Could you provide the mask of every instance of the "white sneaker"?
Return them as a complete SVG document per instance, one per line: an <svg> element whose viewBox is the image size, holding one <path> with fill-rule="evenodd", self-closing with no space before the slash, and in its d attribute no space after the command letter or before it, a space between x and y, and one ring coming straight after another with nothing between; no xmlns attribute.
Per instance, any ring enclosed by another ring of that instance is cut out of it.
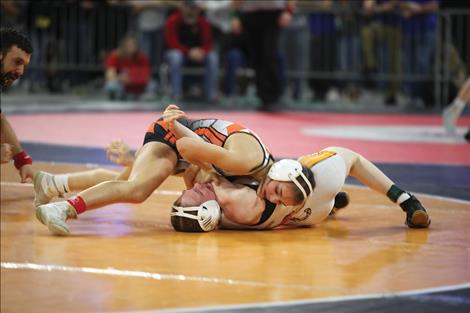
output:
<svg viewBox="0 0 470 313"><path fill-rule="evenodd" d="M66 201L62 201L38 206L36 209L36 217L42 224L46 225L51 232L56 235L66 235L70 234L69 228L66 223L67 219L72 218L76 218L77 214L74 208Z"/></svg>
<svg viewBox="0 0 470 313"><path fill-rule="evenodd" d="M54 181L54 176L48 172L39 171L34 174L33 180L35 194L34 203L36 207L43 204L49 203L51 199L57 196L63 196L59 191Z"/></svg>
<svg viewBox="0 0 470 313"><path fill-rule="evenodd" d="M443 125L446 131L449 135L454 135L456 132L456 121L458 117L456 108L452 107L454 106L448 106L443 112Z"/></svg>

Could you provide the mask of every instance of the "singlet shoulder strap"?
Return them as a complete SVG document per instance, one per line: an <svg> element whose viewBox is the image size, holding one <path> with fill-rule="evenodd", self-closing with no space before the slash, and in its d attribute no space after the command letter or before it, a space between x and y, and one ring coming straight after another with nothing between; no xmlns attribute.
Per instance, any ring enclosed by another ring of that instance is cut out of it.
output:
<svg viewBox="0 0 470 313"><path fill-rule="evenodd" d="M254 137L255 138L262 149L263 153L263 158L261 163L250 170L246 175L252 175L261 170L265 168L270 162L270 161L274 160L273 156L271 154L268 150L266 146L265 146L257 135L251 131L247 129L243 130L239 132L242 133L250 135Z"/></svg>
<svg viewBox="0 0 470 313"><path fill-rule="evenodd" d="M260 219L259 222L254 225L255 226L261 225L262 224L270 218L274 212L275 208L276 208L276 204L273 203L268 201L269 200L265 200L265 210L264 210Z"/></svg>

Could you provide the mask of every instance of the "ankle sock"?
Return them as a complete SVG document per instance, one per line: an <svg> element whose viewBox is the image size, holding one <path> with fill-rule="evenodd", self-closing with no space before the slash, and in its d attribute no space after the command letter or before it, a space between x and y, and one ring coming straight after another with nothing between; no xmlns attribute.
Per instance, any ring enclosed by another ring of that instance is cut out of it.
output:
<svg viewBox="0 0 470 313"><path fill-rule="evenodd" d="M58 194L64 194L70 192L70 190L68 184L68 175L66 174L63 174L59 175L54 175L53 179L58 192L60 193Z"/></svg>
<svg viewBox="0 0 470 313"><path fill-rule="evenodd" d="M75 209L77 214L80 214L86 211L86 204L82 197L77 195L77 196L67 199L67 202Z"/></svg>
<svg viewBox="0 0 470 313"><path fill-rule="evenodd" d="M411 197L410 194L406 193L406 192L395 185L392 185L388 191L387 193L387 197L392 201L396 203L400 204L407 200Z"/></svg>

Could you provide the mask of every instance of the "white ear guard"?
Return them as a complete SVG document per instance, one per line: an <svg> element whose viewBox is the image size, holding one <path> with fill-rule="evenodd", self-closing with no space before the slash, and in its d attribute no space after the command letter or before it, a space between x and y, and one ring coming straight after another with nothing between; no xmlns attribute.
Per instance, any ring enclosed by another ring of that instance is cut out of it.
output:
<svg viewBox="0 0 470 313"><path fill-rule="evenodd" d="M268 173L268 177L273 180L280 181L292 181L301 191L304 197L304 200L307 199L307 192L302 186L299 181L299 176L303 178L307 185L309 189L309 194L311 194L313 189L310 182L302 171L302 166L299 161L288 159L284 159L274 163L271 167Z"/></svg>
<svg viewBox="0 0 470 313"><path fill-rule="evenodd" d="M194 229L190 227L188 222L188 227L189 228L185 229L185 222L178 227L173 224L173 218L172 219L172 223L176 230L183 231L201 231L208 232L214 230L218 225L221 218L221 210L219 205L217 201L213 200L210 200L205 202L199 206L191 207L187 207L173 206L172 208L171 217L180 217L186 218L192 220L197 220L197 221L201 229Z"/></svg>

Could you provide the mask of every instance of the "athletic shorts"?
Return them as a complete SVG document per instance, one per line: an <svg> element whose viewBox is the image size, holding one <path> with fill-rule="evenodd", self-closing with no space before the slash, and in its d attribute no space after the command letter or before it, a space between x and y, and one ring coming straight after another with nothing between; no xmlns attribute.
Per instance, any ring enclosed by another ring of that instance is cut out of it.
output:
<svg viewBox="0 0 470 313"><path fill-rule="evenodd" d="M170 132L167 126L164 122L162 117L155 122L151 124L148 128L144 138L143 145L149 142L159 142L163 143L167 145L174 150L177 155L178 159L182 159L176 147L176 139L174 135ZM178 122L187 127L189 126L190 121L186 119L178 119Z"/></svg>

